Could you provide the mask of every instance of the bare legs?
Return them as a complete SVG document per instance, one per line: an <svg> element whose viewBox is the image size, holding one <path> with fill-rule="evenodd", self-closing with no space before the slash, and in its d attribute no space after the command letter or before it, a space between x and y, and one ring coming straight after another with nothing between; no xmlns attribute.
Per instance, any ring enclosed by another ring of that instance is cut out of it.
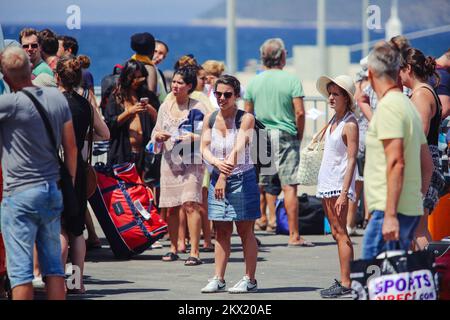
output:
<svg viewBox="0 0 450 320"><path fill-rule="evenodd" d="M201 215L201 205L197 203L189 202L183 205L183 209L186 213L190 239L191 248L190 252L190 256L194 257L199 258L199 247L202 218Z"/></svg>
<svg viewBox="0 0 450 320"><path fill-rule="evenodd" d="M90 246L94 248L100 246L101 244L100 240L97 235L95 229L91 214L89 210L89 208L87 208L85 214L85 223L88 236L87 241L88 246Z"/></svg>
<svg viewBox="0 0 450 320"><path fill-rule="evenodd" d="M224 279L226 268L230 254L231 241L231 237L233 229L233 222L223 222L215 221L214 225L216 232L215 257L215 274L220 280ZM254 221L243 221L241 222L236 222L237 230L242 242L245 265L245 272L251 281L255 280L256 267L257 263L257 254L258 252L256 240L253 230Z"/></svg>
<svg viewBox="0 0 450 320"><path fill-rule="evenodd" d="M327 198L323 199L323 206L324 208L331 227L333 237L336 241L338 245L338 252L340 264L341 280L343 286L349 288L351 283L350 276L350 263L354 258L353 246L351 241L347 233L346 226L347 216L347 212L342 212L339 218L334 208L337 198L336 196L332 198Z"/></svg>
<svg viewBox="0 0 450 320"><path fill-rule="evenodd" d="M356 226L356 220L358 205L358 200L360 199L361 193L363 186L363 181L355 181L355 188L356 202L350 201L349 200L348 209L347 224L347 228L350 230L354 230ZM365 199L361 199L362 202Z"/></svg>
<svg viewBox="0 0 450 320"><path fill-rule="evenodd" d="M226 268L230 254L231 238L232 233L233 229L233 222L222 222L214 221L214 226L216 233L215 256L215 271L216 275L220 280L224 279Z"/></svg>
<svg viewBox="0 0 450 320"><path fill-rule="evenodd" d="M79 293L84 293L85 291L83 280L84 269L84 265L86 252L86 242L83 235L76 236L70 235L62 228L60 239L61 239L62 257L62 262L65 270L68 254L68 246L70 242L70 248L72 265L78 267L80 271L80 288L74 288Z"/></svg>
<svg viewBox="0 0 450 320"><path fill-rule="evenodd" d="M203 187L202 190L202 201L203 199L201 211L202 221L202 226L203 240L204 238L203 244L203 248L212 248L211 235L211 227L210 222L208 218L208 188Z"/></svg>
<svg viewBox="0 0 450 320"><path fill-rule="evenodd" d="M276 223L276 202L278 197L277 195L273 195L269 193L266 193L266 197L267 205L269 210L268 225L267 231L275 231Z"/></svg>
<svg viewBox="0 0 450 320"><path fill-rule="evenodd" d="M175 254L178 252L178 241L179 219L179 211L180 207L175 207L171 208L167 208L166 211L166 220L168 224L168 227L171 245L170 251Z"/></svg>
<svg viewBox="0 0 450 320"><path fill-rule="evenodd" d="M298 206L297 189L297 185L290 185L288 186L282 186L284 194L284 203L286 211L288 218L289 232L289 236L288 245L300 245L306 242L299 234L298 213Z"/></svg>
<svg viewBox="0 0 450 320"><path fill-rule="evenodd" d="M186 248L187 228L187 218L185 210L183 210L183 207L180 207L179 212L179 216L178 237L178 251L184 253L186 252Z"/></svg>
<svg viewBox="0 0 450 320"><path fill-rule="evenodd" d="M181 225L180 218L180 214L181 210L186 216L187 218L187 224L189 232L191 247L191 251L189 255L197 258L199 257L199 243L200 237L201 223L200 204L189 202L181 206L171 208L167 208L166 213L166 220L168 224L169 234L171 243L171 247L170 251L175 254L181 251L180 242L180 237L179 233ZM184 242L185 235L183 235L183 240Z"/></svg>

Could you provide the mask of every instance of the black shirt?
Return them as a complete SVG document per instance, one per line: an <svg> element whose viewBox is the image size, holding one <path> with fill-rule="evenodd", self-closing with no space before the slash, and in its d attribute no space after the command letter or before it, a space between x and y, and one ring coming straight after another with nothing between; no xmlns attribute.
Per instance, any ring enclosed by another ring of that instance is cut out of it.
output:
<svg viewBox="0 0 450 320"><path fill-rule="evenodd" d="M76 142L79 156L84 146L84 142L86 138L91 119L91 113L92 109L89 102L84 98L74 91L68 92L67 91L63 93L67 100L72 114L73 125L75 133Z"/></svg>
<svg viewBox="0 0 450 320"><path fill-rule="evenodd" d="M115 165L133 161L131 155L132 150L130 141L129 128L132 121L131 118L121 125L118 124L117 120L119 115L123 113L125 109L115 98L114 94L111 94L105 109L105 121L110 131L111 142L108 157L108 165ZM142 141L142 146L138 161L136 162L137 170L142 171L144 167L144 150L151 138L151 134L155 124L148 113L144 112L139 114L143 134ZM142 97L149 97L149 103L158 110L159 106L159 102L156 97L151 91L148 94Z"/></svg>

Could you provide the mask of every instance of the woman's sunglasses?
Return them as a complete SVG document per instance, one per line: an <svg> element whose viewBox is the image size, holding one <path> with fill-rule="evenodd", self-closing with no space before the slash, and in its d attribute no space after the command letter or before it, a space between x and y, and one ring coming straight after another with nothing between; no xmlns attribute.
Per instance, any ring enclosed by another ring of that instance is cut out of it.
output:
<svg viewBox="0 0 450 320"><path fill-rule="evenodd" d="M233 94L232 92L223 92L215 91L214 94L217 99L219 99L223 96L222 95L227 99L231 98Z"/></svg>

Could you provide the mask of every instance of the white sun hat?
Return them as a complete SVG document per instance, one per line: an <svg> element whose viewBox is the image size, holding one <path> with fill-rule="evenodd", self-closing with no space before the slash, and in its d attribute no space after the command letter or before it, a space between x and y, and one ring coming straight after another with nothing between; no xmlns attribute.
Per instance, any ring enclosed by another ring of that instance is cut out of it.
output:
<svg viewBox="0 0 450 320"><path fill-rule="evenodd" d="M355 84L353 80L350 76L344 75L340 75L333 79L333 78L326 76L322 76L317 80L316 87L320 94L328 100L329 94L327 87L330 82L335 84L347 92L351 100L352 110L354 109L354 103L355 105L354 96L356 89Z"/></svg>

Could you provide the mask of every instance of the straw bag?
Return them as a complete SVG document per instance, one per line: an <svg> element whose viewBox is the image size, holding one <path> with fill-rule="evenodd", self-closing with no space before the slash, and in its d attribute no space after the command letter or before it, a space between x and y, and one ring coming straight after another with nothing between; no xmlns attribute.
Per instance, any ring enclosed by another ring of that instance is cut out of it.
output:
<svg viewBox="0 0 450 320"><path fill-rule="evenodd" d="M327 129L331 121L322 129L322 130L315 135L309 145L302 149L300 155L300 162L298 176L298 180L300 185L310 186L317 185L318 180L318 176L321 164L324 151L325 144L324 137Z"/></svg>

